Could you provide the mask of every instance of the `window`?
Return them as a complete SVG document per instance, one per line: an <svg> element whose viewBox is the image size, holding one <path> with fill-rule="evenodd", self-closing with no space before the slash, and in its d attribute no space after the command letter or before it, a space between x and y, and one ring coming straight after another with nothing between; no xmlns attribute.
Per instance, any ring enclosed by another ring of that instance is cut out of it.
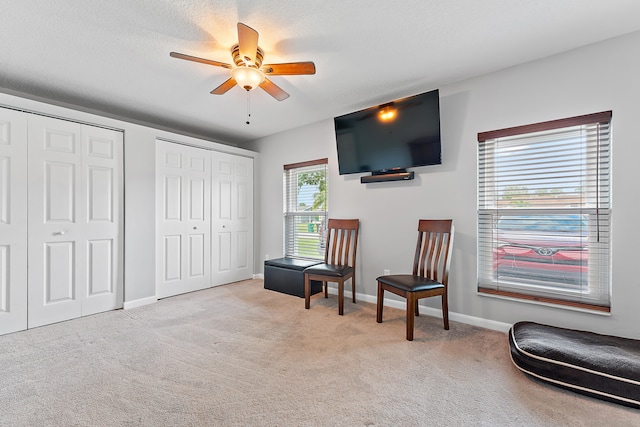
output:
<svg viewBox="0 0 640 427"><path fill-rule="evenodd" d="M327 158L307 162L285 165L284 170L284 240L285 256L315 259L324 259L327 216Z"/></svg>
<svg viewBox="0 0 640 427"><path fill-rule="evenodd" d="M609 236L611 211L610 204L610 124L612 113L608 111L589 115L488 132L479 133L478 242L478 288L479 292L579 307L602 311L610 311Z"/></svg>

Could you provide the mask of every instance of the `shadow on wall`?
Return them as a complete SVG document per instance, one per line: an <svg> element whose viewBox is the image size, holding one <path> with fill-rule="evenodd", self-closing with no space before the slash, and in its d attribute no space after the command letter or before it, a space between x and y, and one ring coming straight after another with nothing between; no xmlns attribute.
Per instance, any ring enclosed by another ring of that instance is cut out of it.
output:
<svg viewBox="0 0 640 427"><path fill-rule="evenodd" d="M460 227L456 227L450 273L449 290L449 307L451 311L459 313L468 313L472 312L473 300L476 296L477 282L477 262L476 258L477 248L477 242L476 235L464 234L460 232Z"/></svg>
<svg viewBox="0 0 640 427"><path fill-rule="evenodd" d="M463 145L462 140L463 136L464 122L468 115L467 115L469 100L469 91L465 91L454 94L440 97L440 120L442 144L442 166L438 172L451 172L457 170L458 161L460 154L460 150Z"/></svg>

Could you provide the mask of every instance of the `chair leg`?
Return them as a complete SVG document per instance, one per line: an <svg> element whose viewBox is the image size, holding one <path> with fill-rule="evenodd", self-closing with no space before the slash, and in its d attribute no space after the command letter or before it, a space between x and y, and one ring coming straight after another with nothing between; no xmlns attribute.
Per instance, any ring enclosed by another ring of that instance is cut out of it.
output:
<svg viewBox="0 0 640 427"><path fill-rule="evenodd" d="M305 309L309 309L310 307L310 282L309 277L306 273L304 276L304 283L305 303Z"/></svg>
<svg viewBox="0 0 640 427"><path fill-rule="evenodd" d="M449 330L448 309L448 299L447 294L446 292L442 294L442 308L443 316L444 328L445 330Z"/></svg>
<svg viewBox="0 0 640 427"><path fill-rule="evenodd" d="M420 314L419 313L419 308L418 301L420 300L416 299L415 302L415 315L417 318Z"/></svg>
<svg viewBox="0 0 640 427"><path fill-rule="evenodd" d="M324 297L325 299L328 298L328 283L327 281L323 281L322 283L324 290Z"/></svg>
<svg viewBox="0 0 640 427"><path fill-rule="evenodd" d="M413 340L414 327L415 309L416 304L415 293L409 292L406 297L407 301L406 326L406 338L409 342Z"/></svg>
<svg viewBox="0 0 640 427"><path fill-rule="evenodd" d="M378 282L377 306L376 319L377 323L382 323L383 308L384 294L384 290L382 287L380 282Z"/></svg>
<svg viewBox="0 0 640 427"><path fill-rule="evenodd" d="M351 276L351 301L353 301L354 305L356 302L356 276Z"/></svg>
<svg viewBox="0 0 640 427"><path fill-rule="evenodd" d="M355 276L355 271L352 277L351 276L352 292L352 302L355 303L356 303L356 295Z"/></svg>
<svg viewBox="0 0 640 427"><path fill-rule="evenodd" d="M339 315L343 315L344 309L344 283L342 280L338 281L338 299L339 311Z"/></svg>

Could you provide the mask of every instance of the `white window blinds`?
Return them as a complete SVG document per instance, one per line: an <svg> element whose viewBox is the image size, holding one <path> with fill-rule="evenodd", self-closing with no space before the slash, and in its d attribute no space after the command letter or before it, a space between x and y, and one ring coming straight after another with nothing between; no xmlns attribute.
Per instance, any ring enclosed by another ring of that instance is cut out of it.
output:
<svg viewBox="0 0 640 427"><path fill-rule="evenodd" d="M324 259L326 228L328 212L327 199L327 159L284 165L284 240L285 256L290 257L317 259Z"/></svg>
<svg viewBox="0 0 640 427"><path fill-rule="evenodd" d="M478 229L478 291L607 311L610 306L610 255L609 238L611 210L610 197L610 129L611 111L478 134L479 148Z"/></svg>

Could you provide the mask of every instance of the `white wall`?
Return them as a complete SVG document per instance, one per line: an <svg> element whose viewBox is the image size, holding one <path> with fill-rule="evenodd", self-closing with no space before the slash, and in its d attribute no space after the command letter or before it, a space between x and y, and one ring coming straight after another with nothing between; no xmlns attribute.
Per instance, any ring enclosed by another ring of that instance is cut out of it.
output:
<svg viewBox="0 0 640 427"><path fill-rule="evenodd" d="M264 138L246 145L262 154L258 185L260 219L257 226L256 265L260 270L266 253L272 258L282 256L282 164L329 157L329 209L331 217L357 217L361 219L361 232L359 244L358 293L376 295L376 278L385 268L397 273L410 271L418 218L453 218L456 228L455 246L450 279L450 310L461 318L466 316L510 324L523 319L631 337L640 338L640 281L635 270L640 234L635 223L640 202L635 185L639 177L640 139L635 128L640 116L640 32L440 88L443 165L417 168L415 181L360 185L359 175L338 176L332 119ZM613 109L613 143L612 306L610 315L593 314L567 309L481 296L476 293L476 230L477 136L479 132L597 112ZM439 301L434 299L426 305L439 309ZM426 86L422 91L434 89Z"/></svg>
<svg viewBox="0 0 640 427"><path fill-rule="evenodd" d="M17 96L0 93L0 105L116 129L124 130L124 184L125 188L124 245L124 296L125 306L154 301L156 296L155 267L155 149L156 137L191 145L256 158L257 153L222 144L186 136L96 115Z"/></svg>

